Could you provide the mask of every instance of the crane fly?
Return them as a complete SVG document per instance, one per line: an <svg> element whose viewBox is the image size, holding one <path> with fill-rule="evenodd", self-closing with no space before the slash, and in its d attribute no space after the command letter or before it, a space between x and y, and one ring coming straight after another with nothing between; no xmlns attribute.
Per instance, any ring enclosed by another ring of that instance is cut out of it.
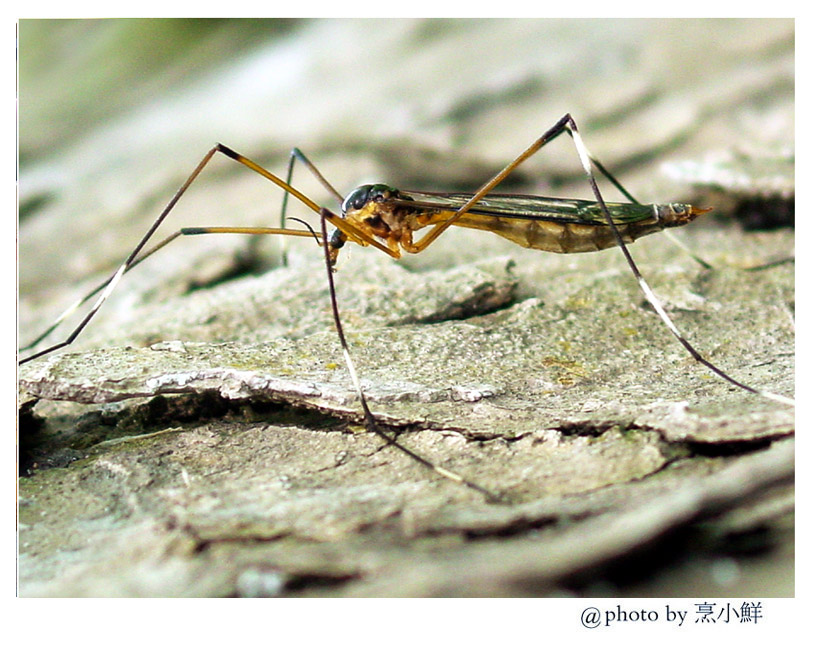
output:
<svg viewBox="0 0 816 652"><path fill-rule="evenodd" d="M114 275L67 309L48 329L22 350L32 350L78 307L98 294L97 300L66 339L20 360L20 365L70 345L98 311L126 272L180 236L222 233L311 237L323 248L333 318L349 374L361 405L367 428L393 446L436 473L478 491L491 500L501 500L501 496L421 456L382 430L369 408L351 356L340 318L333 275L339 251L348 241L361 246L373 246L396 260L404 253L420 253L451 226L489 231L526 248L569 254L619 247L644 296L673 335L695 360L727 382L742 390L791 406L794 400L747 385L737 380L701 355L679 331L636 266L626 244L646 235L669 228L683 226L709 210L682 203L640 204L586 148L573 118L567 113L512 161L473 193L402 191L384 184L361 185L344 197L324 177L301 151L293 148L285 181L225 145L217 144L200 161ZM149 240L193 182L217 152L235 160L280 187L284 191L280 227L193 227L180 229L147 250ZM558 199L539 196L490 192L522 163L564 132L571 136L595 200ZM339 215L315 202L291 185L295 162L299 160L340 203ZM290 195L320 216L320 231L287 228L283 225ZM627 198L627 203L606 202L601 195L593 166ZM413 235L428 228L416 242ZM335 227L329 236L328 225Z"/></svg>

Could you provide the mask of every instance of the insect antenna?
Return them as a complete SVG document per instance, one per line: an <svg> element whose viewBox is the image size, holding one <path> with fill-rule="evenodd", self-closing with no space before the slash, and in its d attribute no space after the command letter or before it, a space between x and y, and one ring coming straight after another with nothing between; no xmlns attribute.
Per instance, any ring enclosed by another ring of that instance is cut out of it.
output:
<svg viewBox="0 0 816 652"><path fill-rule="evenodd" d="M290 216L286 218L286 219L298 222L305 226L311 233L318 245L322 245L321 240L312 227L308 222L299 218Z"/></svg>

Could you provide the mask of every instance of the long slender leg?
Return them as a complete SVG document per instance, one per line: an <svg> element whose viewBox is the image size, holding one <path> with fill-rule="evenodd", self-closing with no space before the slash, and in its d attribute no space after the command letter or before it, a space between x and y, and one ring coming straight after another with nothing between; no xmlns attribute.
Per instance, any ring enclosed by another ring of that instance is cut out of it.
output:
<svg viewBox="0 0 816 652"><path fill-rule="evenodd" d="M26 351L35 347L55 330L63 321L77 310L81 306L102 291L112 280L114 276L111 276L84 296L76 301L60 314L50 327L48 328L28 344L20 348L18 352ZM132 262L126 271L130 271L145 259L174 240L182 234L179 230L169 236L146 252L143 253ZM20 364L41 356L51 351L47 350L34 355L20 360Z"/></svg>
<svg viewBox="0 0 816 652"><path fill-rule="evenodd" d="M297 236L315 238L314 232L310 230L282 229L261 227L185 227L173 233L154 246L140 255L124 270L123 274L128 272L153 254L157 252L181 236L205 234L232 234ZM81 306L99 293L107 288L119 272L117 272L70 306L56 319L52 325L26 346L21 348L21 352L34 348L57 328L61 323ZM65 340L29 356L20 359L19 364L25 363L64 347L73 342L93 315L89 312L90 318L87 314L82 322Z"/></svg>
<svg viewBox="0 0 816 652"><path fill-rule="evenodd" d="M322 207L286 182L249 159L222 144L218 143L208 151L174 195L134 248L115 272L104 284L70 306L49 329L21 350L27 350L35 346L54 330L54 328L89 299L98 294L97 300L70 334L63 340L37 353L19 360L19 365L70 345L87 325L112 293L126 272L154 252L183 233L177 232L146 253L142 253L148 242L152 237L190 186L200 174L216 153L220 153L242 164L282 188L288 197L290 193L316 214L320 213ZM353 241L362 245L373 245L390 255L394 254L387 248L333 214L328 219L339 228ZM276 233L284 235L304 235L304 232L289 229L265 230L261 229L249 232L258 233ZM216 227L211 227L210 233L215 232ZM243 231L228 231L234 233Z"/></svg>
<svg viewBox="0 0 816 652"><path fill-rule="evenodd" d="M446 478L470 488L480 493L493 502L502 502L502 497L476 483L468 480L459 474L451 471L428 460L409 448L400 443L393 437L384 432L378 424L369 407L350 354L341 321L337 301L326 225L331 213L325 209L321 212L321 231L331 302L333 318L347 368L364 413L367 429L417 462Z"/></svg>
<svg viewBox="0 0 816 652"><path fill-rule="evenodd" d="M642 293L672 334L695 360L729 383L744 390L787 405L793 405L794 401L790 398L754 388L735 379L712 363L696 350L680 332L642 275L621 236L611 216L600 191L592 169L593 162L602 173L607 178L630 200L637 203L634 198L597 160L592 157L584 144L574 120L570 114L565 114L561 119L509 164L479 188L470 199L453 215L447 220L437 225L410 250L415 253L423 250L460 217L466 213L480 200L510 174L520 164L561 134L565 132L572 136L582 166L593 193L605 216L607 222L614 235L615 239L639 285Z"/></svg>
<svg viewBox="0 0 816 652"><path fill-rule="evenodd" d="M677 340L697 362L703 365L726 381L744 390L787 405L794 405L794 401L787 397L754 388L735 379L702 356L680 332L642 275L614 223L603 199L591 168L591 160L573 119L568 113L565 127L573 138L582 165L596 199L601 206L608 223L614 234L618 245L621 250L645 297Z"/></svg>
<svg viewBox="0 0 816 652"><path fill-rule="evenodd" d="M90 310L65 340L54 345L34 355L25 358L19 361L19 365L57 350L72 343L94 316L116 287L124 274L132 265L136 258L187 189L193 182L219 149L219 144L208 151L193 171L174 195L159 216L153 223L136 246L106 283L104 288L96 301ZM64 319L66 312L59 319ZM81 305L81 301L76 306Z"/></svg>

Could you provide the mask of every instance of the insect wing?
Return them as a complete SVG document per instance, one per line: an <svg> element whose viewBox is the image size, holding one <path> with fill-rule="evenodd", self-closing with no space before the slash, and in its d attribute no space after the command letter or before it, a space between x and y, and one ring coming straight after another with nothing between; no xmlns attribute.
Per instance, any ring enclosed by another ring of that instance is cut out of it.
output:
<svg viewBox="0 0 816 652"><path fill-rule="evenodd" d="M530 220L593 225L606 225L606 219L599 204L588 200L555 198L530 195L506 194L488 194L467 212L471 214ZM410 191L402 192L412 199L398 199L397 204L425 210L456 211L473 196L468 193L445 193ZM626 203L606 203L615 224L626 224L654 218L654 209L653 205Z"/></svg>

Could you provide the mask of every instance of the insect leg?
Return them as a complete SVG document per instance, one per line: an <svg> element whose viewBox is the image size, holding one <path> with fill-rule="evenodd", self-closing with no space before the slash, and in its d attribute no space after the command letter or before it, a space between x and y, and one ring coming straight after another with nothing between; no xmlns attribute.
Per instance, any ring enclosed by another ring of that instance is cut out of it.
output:
<svg viewBox="0 0 816 652"><path fill-rule="evenodd" d="M716 366L699 353L680 332L640 272L610 214L607 206L601 194L592 169L593 162L606 178L610 180L628 199L634 201L634 197L599 163L592 157L584 144L574 120L570 114L566 114L502 170L480 187L469 200L458 209L451 217L437 225L409 250L414 253L424 249L510 174L518 166L564 132L572 136L580 161L595 198L600 206L614 237L638 283L643 294L673 335L695 360L729 383L744 390L787 405L794 405L793 400L787 397L756 389L738 381Z"/></svg>
<svg viewBox="0 0 816 652"><path fill-rule="evenodd" d="M111 282L114 276L111 276L84 296L73 303L44 331L28 344L20 348L18 352L26 351L35 347L55 330L63 321L77 310L81 306L100 292ZM162 248L181 235L180 231L172 234L146 252L143 253L131 263L126 272L133 268L156 251ZM41 356L51 351L45 351L32 356L20 360L20 364Z"/></svg>
<svg viewBox="0 0 816 652"><path fill-rule="evenodd" d="M199 175L217 152L223 154L247 167L276 184L287 193L291 194L316 213L320 213L320 206L289 184L252 161L223 144L218 143L208 151L177 191L134 248L115 272L104 284L70 306L56 321L53 325L22 350L27 350L34 347L53 331L56 326L92 297L99 295L96 301L74 330L64 340L37 353L19 360L19 365L60 349L71 344L91 320L114 290L125 273L134 266L181 234L177 232L142 256L142 251L186 191Z"/></svg>
<svg viewBox="0 0 816 652"><path fill-rule="evenodd" d="M383 431L378 424L369 407L355 368L344 333L339 313L334 281L333 267L328 242L327 223L331 214L327 209L322 209L321 214L321 231L331 303L333 318L347 368L364 413L367 429L417 462L444 477L476 491L480 493L493 502L502 502L503 498L499 495L474 482L468 480L459 474L449 470L428 460Z"/></svg>
<svg viewBox="0 0 816 652"><path fill-rule="evenodd" d="M220 233L260 235L275 234L285 236L317 237L312 230L283 229L259 227L187 227L176 231L148 250L142 253L128 265L122 274L127 273L146 259L179 237L191 235ZM29 350L35 347L56 329L61 323L81 306L109 286L120 270L93 289L83 297L72 304L42 333L27 345L21 348L20 352ZM85 316L79 326L63 341L29 356L19 359L19 365L48 354L72 343L96 311L92 311ZM318 244L323 244L317 239Z"/></svg>
<svg viewBox="0 0 816 652"><path fill-rule="evenodd" d="M577 126L571 116L567 114L562 130L566 130L572 136L583 168L597 201L601 206L608 223L614 234L616 241L637 281L644 296L673 335L695 360L729 383L744 390L771 400L788 405L794 405L794 401L788 397L757 389L738 381L705 358L681 333L667 313L641 273L614 223L603 199L591 168L591 158L578 131Z"/></svg>

